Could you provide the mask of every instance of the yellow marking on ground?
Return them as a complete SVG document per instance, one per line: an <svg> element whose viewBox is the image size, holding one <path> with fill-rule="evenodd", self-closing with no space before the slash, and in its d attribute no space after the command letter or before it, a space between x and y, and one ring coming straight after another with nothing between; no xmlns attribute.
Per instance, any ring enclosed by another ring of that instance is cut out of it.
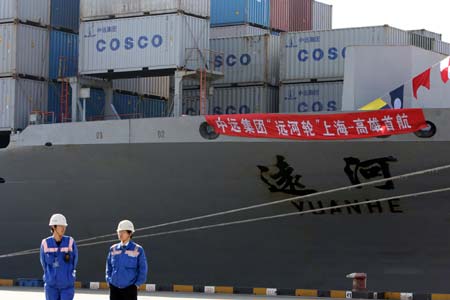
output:
<svg viewBox="0 0 450 300"><path fill-rule="evenodd" d="M174 285L173 287L173 291L176 292L190 292L190 293L194 291L194 287L191 285Z"/></svg>
<svg viewBox="0 0 450 300"><path fill-rule="evenodd" d="M397 292L386 292L385 295L385 299L400 300L401 296L401 293Z"/></svg>
<svg viewBox="0 0 450 300"><path fill-rule="evenodd" d="M0 286L12 286L14 285L14 281L13 280L5 279L0 279Z"/></svg>
<svg viewBox="0 0 450 300"><path fill-rule="evenodd" d="M223 286L216 286L215 289L215 293L226 294L232 294L234 293L234 289L233 287Z"/></svg>
<svg viewBox="0 0 450 300"><path fill-rule="evenodd" d="M333 298L338 298L345 299L346 297L346 292L344 291L332 290L330 293L330 297Z"/></svg>
<svg viewBox="0 0 450 300"><path fill-rule="evenodd" d="M253 294L256 295L266 295L267 293L267 289L265 288L254 288L253 290Z"/></svg>
<svg viewBox="0 0 450 300"><path fill-rule="evenodd" d="M318 292L317 290L307 289L297 289L295 294L297 295L295 296L310 297L318 297Z"/></svg>
<svg viewBox="0 0 450 300"><path fill-rule="evenodd" d="M450 300L450 294L432 294L432 295L431 299L434 300Z"/></svg>

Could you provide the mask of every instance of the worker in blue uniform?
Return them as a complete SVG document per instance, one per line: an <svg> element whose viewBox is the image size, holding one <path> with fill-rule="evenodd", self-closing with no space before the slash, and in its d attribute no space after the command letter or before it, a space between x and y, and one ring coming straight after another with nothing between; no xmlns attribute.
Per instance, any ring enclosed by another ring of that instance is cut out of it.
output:
<svg viewBox="0 0 450 300"><path fill-rule="evenodd" d="M75 291L74 287L76 272L76 267L78 260L78 252L76 244L73 238L64 235L68 225L65 216L58 214L54 214L50 219L49 225L52 233L52 236L42 240L40 251L40 261L44 271L44 278L46 300L73 300Z"/></svg>
<svg viewBox="0 0 450 300"><path fill-rule="evenodd" d="M117 232L120 242L110 247L106 264L106 281L108 282L110 289L110 300L137 300L137 292L139 287L146 282L148 268L147 261L144 250L141 246L135 243L131 240L135 231L133 223L128 220L123 220L118 225Z"/></svg>

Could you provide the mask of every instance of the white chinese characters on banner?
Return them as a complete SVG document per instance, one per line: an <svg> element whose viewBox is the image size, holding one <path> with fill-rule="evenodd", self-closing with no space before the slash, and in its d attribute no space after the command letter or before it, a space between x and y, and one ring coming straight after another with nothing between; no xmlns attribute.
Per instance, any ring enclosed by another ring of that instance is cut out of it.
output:
<svg viewBox="0 0 450 300"><path fill-rule="evenodd" d="M275 138L310 139L332 139L365 138L376 136L409 133L420 130L427 127L423 111L419 109L404 109L400 110L395 110L378 111L358 113L317 115L283 115L271 114L220 116L206 116L207 121L219 134L252 137Z"/></svg>

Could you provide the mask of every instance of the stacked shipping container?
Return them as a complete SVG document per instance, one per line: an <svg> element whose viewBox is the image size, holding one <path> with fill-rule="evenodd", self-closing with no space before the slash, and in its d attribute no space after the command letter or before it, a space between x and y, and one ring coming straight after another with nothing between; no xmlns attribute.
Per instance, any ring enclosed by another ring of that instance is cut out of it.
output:
<svg viewBox="0 0 450 300"><path fill-rule="evenodd" d="M215 57L215 67L223 68L224 78L213 82L214 92L209 98L209 113L223 113L231 110L223 109L212 109L216 107L226 108L224 95L230 95L229 101L234 103L232 107L249 107L251 112L256 112L254 103L261 103L265 101L272 103L277 100L277 97L273 97L273 90L277 89L279 78L279 45L280 37L267 34L266 35L212 39L210 43L212 50L221 53ZM194 101L199 101L199 97L192 97L190 96L197 94L193 91L184 91L191 97L186 96L182 97L191 104L183 105L190 108L189 115L198 112L198 104L194 105ZM264 105L258 105L258 112L275 112L272 104ZM189 89L194 89L198 82L188 81L183 85ZM240 112L240 109L234 109L234 113Z"/></svg>
<svg viewBox="0 0 450 300"><path fill-rule="evenodd" d="M212 83L213 92L208 98L208 112L213 114L259 112L272 112L277 111L272 104L279 101L277 95L273 91L277 89L279 68L279 37L270 35L270 0L211 0L211 50L224 54L216 55L215 60L215 68L223 68L224 78ZM183 99L183 112L190 115L199 113L199 93L198 82L189 80L184 83L185 89Z"/></svg>
<svg viewBox="0 0 450 300"><path fill-rule="evenodd" d="M211 0L211 27L237 25L250 24L256 26L256 27L269 28L270 24L270 0Z"/></svg>
<svg viewBox="0 0 450 300"><path fill-rule="evenodd" d="M279 79L279 55L280 37L267 34L257 36L214 39L210 42L212 50L223 54L216 56L215 61L216 67L223 67L224 78L213 82L215 86L231 85L236 84L244 85L255 84L269 84L277 87Z"/></svg>
<svg viewBox="0 0 450 300"><path fill-rule="evenodd" d="M0 101L1 110L0 128L17 130L27 127L29 115L32 111L40 111L54 114L54 121L59 119L61 91L61 83L57 81L62 77L76 76L78 72L78 37L80 0L5 0L0 2L0 58L3 63L0 66L0 81L1 93L5 95ZM88 101L88 115L98 114L101 101ZM93 88L92 99L101 98L102 94ZM115 97L116 103L125 102L119 93ZM149 111L142 115L153 115ZM144 108L149 108L153 105L145 105ZM162 93L166 96L168 92Z"/></svg>
<svg viewBox="0 0 450 300"><path fill-rule="evenodd" d="M215 92L211 99L221 98L216 93L224 93L218 88L236 89L235 97L246 95L248 98L248 91L239 91L244 86L264 86L271 91L279 85L279 58L280 42L279 37L269 35L271 30L280 31L294 31L317 29L331 29L332 13L332 6L310 0L296 0L244 1L214 0L211 5L212 31L211 49L224 53L224 57L218 56L215 61L217 66L224 66L224 78L213 83ZM193 86L193 82L189 81L185 84ZM213 110L209 112L221 112L224 110ZM246 100L242 98L241 100L244 106Z"/></svg>
<svg viewBox="0 0 450 300"><path fill-rule="evenodd" d="M125 119L134 118L140 118L161 117L166 116L166 101L153 97L146 96L132 95L122 92L115 91L113 95L113 103L117 112L121 118ZM90 98L86 102L86 119L92 121L108 119L114 116L105 116L105 102L106 98L104 90L92 88L91 91ZM58 118L60 111L60 106L61 84L49 84L48 93L48 111L53 112L56 118ZM71 97L69 97L69 105L71 105Z"/></svg>
<svg viewBox="0 0 450 300"><path fill-rule="evenodd" d="M224 38L239 37L243 37L260 35L269 34L270 30L246 24L245 25L225 26L219 27L215 27L211 28L210 33L210 39Z"/></svg>
<svg viewBox="0 0 450 300"><path fill-rule="evenodd" d="M151 73L156 74L170 73L177 69L186 68L187 49L192 48L209 49L209 20L202 15L198 16L194 13L206 14L205 8L210 6L200 7L196 4L189 6L192 1L137 1L133 0L121 1L122 5L112 5L107 1L100 1L82 0L81 4L82 20L81 26L79 72L86 75L94 75L100 77L108 77L123 78L131 75L137 77ZM121 18L102 20L105 16L101 9L108 9L108 14L114 17L121 16ZM146 4L146 12L151 16L140 16L143 10L136 9L135 5L142 6ZM193 15L180 14L185 10ZM172 4L167 7L167 2Z"/></svg>
<svg viewBox="0 0 450 300"><path fill-rule="evenodd" d="M213 38L224 37L232 37L231 32L219 27L240 26L246 25L246 28L238 28L237 34L253 32L253 35L260 34L256 28L272 30L279 32L296 31L321 30L328 30L332 28L332 6L312 0L213 0L211 4L211 26L218 29L213 29L212 34Z"/></svg>
<svg viewBox="0 0 450 300"><path fill-rule="evenodd" d="M37 25L50 25L50 5L51 0L2 0L0 3L0 23L24 22L28 22L33 23Z"/></svg>
<svg viewBox="0 0 450 300"><path fill-rule="evenodd" d="M270 15L271 15L270 22L270 27L275 30L284 32L318 30L330 30L332 27L332 6L312 0L271 0Z"/></svg>
<svg viewBox="0 0 450 300"><path fill-rule="evenodd" d="M113 89L121 92L130 93L142 96L149 96L157 98L165 99L165 100L169 99L170 83L170 76L164 76L162 77L145 77L133 79L121 79L112 81L113 85Z"/></svg>
<svg viewBox="0 0 450 300"><path fill-rule="evenodd" d="M306 83L288 84L280 85L280 112L298 113L315 112L338 111L342 109L343 81L339 81L335 82Z"/></svg>
<svg viewBox="0 0 450 300"><path fill-rule="evenodd" d="M142 16L146 14L150 15L167 14L174 14L179 13L197 16L201 18L209 18L210 14L210 0L81 0L81 19L84 21L113 18L124 17Z"/></svg>
<svg viewBox="0 0 450 300"><path fill-rule="evenodd" d="M446 49L436 49L434 42L438 42L441 47L445 48L446 43L423 36L387 26L353 28L333 30L301 32L282 33L281 38L280 71L280 79L282 86L281 93L280 108L282 112L290 111L291 99L285 92L294 89L290 84L304 83L314 81L320 82L343 81L344 73L344 65L346 54L346 47L353 45L411 45L438 52L445 52ZM330 89L328 84L324 84L322 88L315 88L321 96L329 94ZM332 98L338 104L326 110L333 110L333 107L340 107L342 100L342 95L335 94ZM341 89L331 89L337 93L341 93ZM327 103L328 99L323 98L322 103ZM323 108L328 107L324 104Z"/></svg>
<svg viewBox="0 0 450 300"><path fill-rule="evenodd" d="M64 118L67 122L71 115L65 116L61 115L61 101L63 104L63 110L71 111L70 98L66 100L62 91L59 79L77 76L78 72L78 42L79 14L80 0L51 0L51 19L52 25L49 36L50 45L48 54L49 66L48 102L47 111L52 114L52 121L57 122L61 122ZM90 101L87 107L88 112L92 110Z"/></svg>
<svg viewBox="0 0 450 300"><path fill-rule="evenodd" d="M214 88L214 93L208 99L208 114L238 114L261 113L274 113L278 111L278 88L265 85L259 85L257 86L233 87L228 87ZM199 115L200 111L199 89L183 90L183 113L187 115Z"/></svg>
<svg viewBox="0 0 450 300"><path fill-rule="evenodd" d="M20 129L26 126L31 110L48 110L58 114L61 91L57 78L77 75L79 66L82 74L96 75L127 74L140 75L152 70L157 72L186 67L186 48L203 48L225 53L215 57L215 67L224 67L225 77L215 82L209 108L209 113L275 112L273 103L278 101L274 93L281 81L279 110L284 112L332 111L341 109L345 51L348 45L413 45L440 53L450 54L450 45L441 41L441 35L423 29L407 32L386 26L335 30L322 30L331 28L332 6L309 0L212 0L211 13L214 38L209 46L208 23L210 0L80 0L53 0L5 0L0 3L0 57L3 62L0 66L1 88L7 96L1 102L3 117L0 128ZM151 77L113 80L114 102L120 114L150 116L165 116L165 103L157 101L169 98L169 77ZM185 93L184 111L188 114L198 114L198 83L191 81ZM88 118L104 113L104 92L92 88L91 98L88 102ZM82 61L78 63L78 34L80 11L83 23L81 29ZM316 31L282 33L281 38L269 34L272 27L279 31L312 30ZM152 32L140 32L141 28L152 28ZM41 90L48 90L48 106L46 93Z"/></svg>
<svg viewBox="0 0 450 300"><path fill-rule="evenodd" d="M30 113L34 111L45 111L47 104L47 87L48 69L49 33L51 4L50 0L5 0L0 2L0 95L0 130L21 130L27 126Z"/></svg>
<svg viewBox="0 0 450 300"><path fill-rule="evenodd" d="M188 52L189 48L209 49L209 30L210 0L140 0L136 1L98 0L81 0L81 24L80 57L79 66L81 74L113 78L113 88L134 95L143 95L165 99L169 98L169 90L170 82L169 77L147 77L152 76L168 75L178 69L193 67L186 62L190 59ZM159 106L141 101L138 107L155 108ZM156 111L153 115L147 112L143 115L149 116L160 115ZM127 106L118 104L122 109ZM134 99L131 103L137 103ZM124 111L130 111L129 107Z"/></svg>

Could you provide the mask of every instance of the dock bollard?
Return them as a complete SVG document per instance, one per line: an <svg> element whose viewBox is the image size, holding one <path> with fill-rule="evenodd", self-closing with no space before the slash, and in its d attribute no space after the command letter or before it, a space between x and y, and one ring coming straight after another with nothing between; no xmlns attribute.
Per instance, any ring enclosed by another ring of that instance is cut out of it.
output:
<svg viewBox="0 0 450 300"><path fill-rule="evenodd" d="M367 291L367 274L365 273L353 273L349 274L345 277L348 278L353 279L353 283L352 290L354 292L358 292Z"/></svg>

